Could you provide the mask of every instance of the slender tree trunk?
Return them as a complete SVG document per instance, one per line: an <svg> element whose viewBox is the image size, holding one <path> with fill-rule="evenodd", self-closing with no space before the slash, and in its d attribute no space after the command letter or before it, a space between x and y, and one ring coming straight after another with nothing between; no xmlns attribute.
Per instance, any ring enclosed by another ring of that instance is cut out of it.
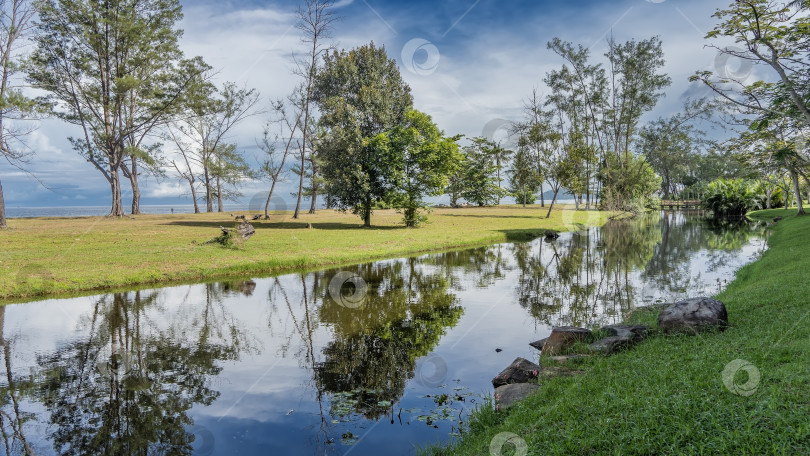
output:
<svg viewBox="0 0 810 456"><path fill-rule="evenodd" d="M318 169L314 157L311 157L312 177L311 175L312 191L311 200L311 204L309 212L311 214L315 214L317 208L318 190L317 175Z"/></svg>
<svg viewBox="0 0 810 456"><path fill-rule="evenodd" d="M306 156L304 146L302 146L301 155L301 164L300 175L296 206L293 217L294 219L298 219L300 214L301 204L303 191L303 187L305 172Z"/></svg>
<svg viewBox="0 0 810 456"><path fill-rule="evenodd" d="M131 157L132 163L131 168L128 173L131 185L132 191L132 198L131 215L140 215L140 201L141 193L139 187L137 166L137 162L135 157Z"/></svg>
<svg viewBox="0 0 810 456"><path fill-rule="evenodd" d="M269 205L276 185L277 179L277 175L276 178L274 178L272 182L270 191L267 198L264 211L265 220L269 219Z"/></svg>
<svg viewBox="0 0 810 456"><path fill-rule="evenodd" d="M545 207L544 188L544 184L542 181L540 184L541 202L541 207Z"/></svg>
<svg viewBox="0 0 810 456"><path fill-rule="evenodd" d="M766 209L772 209L772 196L773 190L770 184L769 183L766 187L766 198L767 196L766 205Z"/></svg>
<svg viewBox="0 0 810 456"><path fill-rule="evenodd" d="M211 180L207 167L204 171L204 183L206 194L206 212L210 213L213 212L213 196Z"/></svg>
<svg viewBox="0 0 810 456"><path fill-rule="evenodd" d="M367 197L365 205L364 222L364 226L367 227L371 227L371 198Z"/></svg>
<svg viewBox="0 0 810 456"><path fill-rule="evenodd" d="M124 214L118 166L110 164L109 181L111 188L111 195L112 201L111 206L111 210L109 214L110 217L122 217L126 214Z"/></svg>
<svg viewBox="0 0 810 456"><path fill-rule="evenodd" d="M2 186L2 182L0 180L0 229L7 229L7 223L6 219L4 199Z"/></svg>
<svg viewBox="0 0 810 456"><path fill-rule="evenodd" d="M194 184L194 181L189 181L192 198L193 199L194 211L195 214L199 214L200 212L196 191Z"/></svg>
<svg viewBox="0 0 810 456"><path fill-rule="evenodd" d="M798 174L795 170L791 169L790 172L792 182L798 210L797 211L797 215L804 215L805 213L803 206L802 197L799 184L799 178Z"/></svg>
<svg viewBox="0 0 810 456"><path fill-rule="evenodd" d="M224 208L222 196L221 181L220 177L218 175L216 178L217 198L218 208L218 212L220 213L224 212Z"/></svg>
<svg viewBox="0 0 810 456"><path fill-rule="evenodd" d="M554 195L549 207L546 218L550 218L551 213L557 197L559 191L559 187L554 190Z"/></svg>

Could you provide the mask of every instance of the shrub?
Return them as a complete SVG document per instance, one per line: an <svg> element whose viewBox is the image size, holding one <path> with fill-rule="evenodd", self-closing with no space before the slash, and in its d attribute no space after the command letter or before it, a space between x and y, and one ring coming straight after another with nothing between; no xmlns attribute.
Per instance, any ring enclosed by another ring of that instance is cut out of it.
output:
<svg viewBox="0 0 810 456"><path fill-rule="evenodd" d="M706 195L703 201L703 205L705 209L712 211L715 217L743 216L749 211L758 208L761 200L756 185L742 179L726 179L720 178L708 184L706 190Z"/></svg>

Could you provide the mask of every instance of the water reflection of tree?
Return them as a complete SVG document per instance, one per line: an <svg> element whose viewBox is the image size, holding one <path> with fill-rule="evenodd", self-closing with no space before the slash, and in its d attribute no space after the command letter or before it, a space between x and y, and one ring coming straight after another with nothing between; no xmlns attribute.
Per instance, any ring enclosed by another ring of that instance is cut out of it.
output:
<svg viewBox="0 0 810 456"><path fill-rule="evenodd" d="M49 410L54 429L51 439L57 452L64 455L139 454L191 454L194 437L187 429L194 423L187 413L195 404L210 405L220 394L210 387L210 379L221 372L220 361L237 359L242 349L249 345L246 336L222 319L216 317L217 298L221 298L216 286L207 286L204 316L183 327L162 328L148 311L156 309L160 321L169 321L164 311L157 304L158 293L143 295L139 292L107 295L96 301L88 322L88 335L86 339L72 342L53 353L38 356L38 398ZM184 339L177 334L196 334L195 338Z"/></svg>
<svg viewBox="0 0 810 456"><path fill-rule="evenodd" d="M514 244L514 255L521 271L516 292L518 301L538 322L553 326L564 325L593 326L613 317L621 315L632 306L634 289L630 279L631 272L643 266L651 257L653 248L660 238L660 231L647 220L614 221L601 228L566 234L552 242L537 241L527 244Z"/></svg>
<svg viewBox="0 0 810 456"><path fill-rule="evenodd" d="M315 366L315 380L319 390L331 393L353 392L356 400L354 411L370 418L378 418L391 410L391 405L401 398L408 380L413 378L417 359L431 352L448 329L456 325L464 311L451 291L442 272L428 272L412 258L389 264L374 264L358 266L351 270L368 282L368 299L361 308L354 309L348 308L329 298L328 291L322 290L323 303L319 310L320 321L330 324L334 331L334 338L322 351L325 359Z"/></svg>

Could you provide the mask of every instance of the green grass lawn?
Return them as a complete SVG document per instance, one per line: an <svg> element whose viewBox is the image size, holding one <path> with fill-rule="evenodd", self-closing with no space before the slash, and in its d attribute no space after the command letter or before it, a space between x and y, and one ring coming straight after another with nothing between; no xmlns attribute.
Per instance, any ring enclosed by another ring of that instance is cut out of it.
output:
<svg viewBox="0 0 810 456"><path fill-rule="evenodd" d="M13 219L9 221L10 229L0 232L0 299L14 299L161 283L186 282L250 274L259 275L291 270L361 262L422 252L477 246L512 240L522 240L542 234L546 229L562 231L583 224L599 225L606 221L606 213L578 211L560 207L553 212L550 219L545 219L546 209L538 207L500 206L489 208L435 209L424 227L412 229L402 227L402 215L392 211L377 211L372 218L373 228L362 228L358 217L333 211L322 211L293 220L290 213L275 213L269 221L254 222L257 234L240 249L228 249L215 245L199 245L219 234L219 226L232 227L236 225L230 214L145 215L121 219L95 218L57 218ZM304 228L310 222L313 229Z"/></svg>
<svg viewBox="0 0 810 456"><path fill-rule="evenodd" d="M511 432L525 440L530 455L587 455L678 454L789 455L810 454L810 256L810 216L794 217L795 211L772 210L751 214L752 218L771 219L779 214L786 218L773 227L768 250L760 260L740 270L735 281L717 297L727 305L731 327L725 331L697 336L654 336L631 350L609 357L591 358L578 365L587 372L582 376L542 381L539 392L509 411L497 413L490 407L479 408L468 425L468 432L451 447L426 449L426 454L488 455L493 437L503 432ZM724 385L723 372L727 365L738 358L752 364L761 375L758 383L742 369L732 378L736 385L757 386L750 396L734 394ZM630 319L653 325L658 312L636 312ZM514 447L507 443L500 455L513 455Z"/></svg>

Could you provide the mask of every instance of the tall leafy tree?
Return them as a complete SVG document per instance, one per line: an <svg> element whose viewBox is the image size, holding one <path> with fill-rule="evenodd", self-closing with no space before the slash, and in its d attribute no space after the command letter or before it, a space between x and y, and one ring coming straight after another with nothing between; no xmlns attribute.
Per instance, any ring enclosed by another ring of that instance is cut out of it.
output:
<svg viewBox="0 0 810 456"><path fill-rule="evenodd" d="M32 20L37 12L29 0L0 0L0 155L12 165L19 166L31 153L24 141L25 137L31 130L24 123L37 113L37 104L22 93L17 76L21 66L21 48L34 29ZM7 228L2 182L0 182L0 229Z"/></svg>
<svg viewBox="0 0 810 456"><path fill-rule="evenodd" d="M536 191L540 186L541 178L536 161L536 157L532 152L525 138L520 138L517 150L511 163L511 167L508 172L510 179L510 191L517 201L525 207L528 204L533 204L536 196Z"/></svg>
<svg viewBox="0 0 810 456"><path fill-rule="evenodd" d="M48 92L56 115L65 121L81 128L81 135L70 139L75 149L89 161L109 182L111 193L111 216L123 216L120 175L125 159L132 156L129 141L143 136L157 126L167 121L184 90L184 81L176 81L172 76L182 55L177 44L182 32L175 26L182 16L179 0L43 0L39 5L40 32L37 37L37 48L33 56L34 67L28 76L35 86Z"/></svg>
<svg viewBox="0 0 810 456"><path fill-rule="evenodd" d="M388 201L395 207L403 209L405 226L415 227L427 218L419 212L428 208L424 198L441 194L448 182L449 175L460 165L461 157L458 151L457 138L447 138L428 115L412 109L406 114L405 123L375 137L373 141L374 146L388 149L385 155L391 155L395 172L393 189Z"/></svg>
<svg viewBox="0 0 810 456"><path fill-rule="evenodd" d="M342 210L349 210L360 216L364 221L365 226L371 226L371 217L374 207L385 199L396 185L393 173L392 158L384 148L373 147L372 141L376 136L405 122L406 114L412 107L412 99L409 86L403 81L396 62L388 57L386 50L371 43L349 51L335 51L325 56L323 69L318 75L315 94L322 115L320 124L328 133L320 145L323 175L326 180L326 191L330 206Z"/></svg>
<svg viewBox="0 0 810 456"><path fill-rule="evenodd" d="M462 195L464 199L476 205L481 206L497 204L502 194L502 190L498 184L498 166L493 151L497 145L483 137L472 138L472 143L465 147L465 154Z"/></svg>

